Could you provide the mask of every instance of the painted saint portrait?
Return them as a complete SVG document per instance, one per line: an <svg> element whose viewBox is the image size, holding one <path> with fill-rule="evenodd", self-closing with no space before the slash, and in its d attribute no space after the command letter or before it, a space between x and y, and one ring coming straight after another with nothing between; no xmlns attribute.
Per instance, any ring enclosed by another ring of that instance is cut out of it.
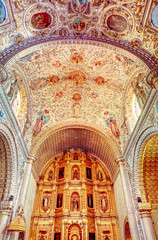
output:
<svg viewBox="0 0 158 240"><path fill-rule="evenodd" d="M64 177L64 167L60 168L59 169L59 179L65 178Z"/></svg>
<svg viewBox="0 0 158 240"><path fill-rule="evenodd" d="M86 171L86 175L87 179L92 179L91 168L88 168L87 166Z"/></svg>
<svg viewBox="0 0 158 240"><path fill-rule="evenodd" d="M42 114L44 113L38 113L37 117L36 122L33 128L33 135L35 136L39 133L40 133L42 129L44 124L46 123L48 119Z"/></svg>
<svg viewBox="0 0 158 240"><path fill-rule="evenodd" d="M95 233L89 233L89 240L95 240Z"/></svg>
<svg viewBox="0 0 158 240"><path fill-rule="evenodd" d="M43 208L48 208L49 206L49 202L50 200L48 196L46 194L43 198Z"/></svg>
<svg viewBox="0 0 158 240"><path fill-rule="evenodd" d="M87 194L87 200L88 206L89 208L93 208L93 195L91 194Z"/></svg>
<svg viewBox="0 0 158 240"><path fill-rule="evenodd" d="M121 137L120 136L120 132L119 129L117 125L116 119L114 115L112 115L108 116L108 117L105 121L106 125L110 128L113 135L117 138ZM109 112L108 111L104 113L105 115L109 115Z"/></svg>
<svg viewBox="0 0 158 240"><path fill-rule="evenodd" d="M57 208L61 208L62 206L63 196L62 192L61 194L58 194L57 197Z"/></svg>
<svg viewBox="0 0 158 240"><path fill-rule="evenodd" d="M118 32L122 32L126 29L127 25L127 22L125 18L119 15L110 15L112 16L108 17L107 22L108 27L112 30Z"/></svg>
<svg viewBox="0 0 158 240"><path fill-rule="evenodd" d="M43 29L47 27L51 24L51 16L45 12L40 12L42 13L37 13L32 16L31 21L32 26L36 29Z"/></svg>
<svg viewBox="0 0 158 240"><path fill-rule="evenodd" d="M54 240L61 240L61 233L55 233L54 236Z"/></svg>
<svg viewBox="0 0 158 240"><path fill-rule="evenodd" d="M83 12L86 8L87 2L87 0L72 0L72 4L75 11L79 12Z"/></svg>
<svg viewBox="0 0 158 240"><path fill-rule="evenodd" d="M2 1L0 0L0 24L4 22L6 18L6 12L5 7Z"/></svg>
<svg viewBox="0 0 158 240"><path fill-rule="evenodd" d="M83 19L79 17L77 17L73 22L73 27L75 31L79 32L83 31L85 27L85 23L84 19Z"/></svg>

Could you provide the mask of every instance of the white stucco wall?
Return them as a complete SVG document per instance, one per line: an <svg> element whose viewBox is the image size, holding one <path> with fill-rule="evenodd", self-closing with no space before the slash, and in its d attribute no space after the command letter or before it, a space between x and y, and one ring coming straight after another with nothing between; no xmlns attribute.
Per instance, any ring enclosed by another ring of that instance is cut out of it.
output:
<svg viewBox="0 0 158 240"><path fill-rule="evenodd" d="M33 174L31 174L28 190L27 196L26 199L25 208L24 210L26 222L26 227L25 240L28 240L29 238L29 233L31 221L31 218L34 206L34 203L36 191L36 182L33 176Z"/></svg>
<svg viewBox="0 0 158 240"><path fill-rule="evenodd" d="M120 232L120 236L121 240L122 240L126 239L124 237L124 224L127 214L125 202L122 186L120 174L119 173L115 181L114 186L114 191L116 204L118 219L119 226Z"/></svg>

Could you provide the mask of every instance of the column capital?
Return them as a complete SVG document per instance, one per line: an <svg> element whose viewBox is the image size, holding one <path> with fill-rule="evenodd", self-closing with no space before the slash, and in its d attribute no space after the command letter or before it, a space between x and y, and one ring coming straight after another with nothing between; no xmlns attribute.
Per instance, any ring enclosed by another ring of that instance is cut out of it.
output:
<svg viewBox="0 0 158 240"><path fill-rule="evenodd" d="M121 157L120 157L116 159L115 160L116 163L120 166L121 165L125 165L125 161L122 155Z"/></svg>
<svg viewBox="0 0 158 240"><path fill-rule="evenodd" d="M138 210L140 213L140 217L142 218L147 217L151 217L151 209L152 211L151 204L149 203L138 203Z"/></svg>
<svg viewBox="0 0 158 240"><path fill-rule="evenodd" d="M146 80L148 84L152 86L153 87L158 91L158 68L151 70L147 76Z"/></svg>
<svg viewBox="0 0 158 240"><path fill-rule="evenodd" d="M26 163L28 164L32 164L38 159L34 156L29 155L27 158Z"/></svg>

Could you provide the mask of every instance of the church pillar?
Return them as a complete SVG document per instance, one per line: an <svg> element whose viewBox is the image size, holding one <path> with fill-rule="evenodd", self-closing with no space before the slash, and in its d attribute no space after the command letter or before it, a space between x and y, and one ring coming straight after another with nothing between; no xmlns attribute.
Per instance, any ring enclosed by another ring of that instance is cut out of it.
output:
<svg viewBox="0 0 158 240"><path fill-rule="evenodd" d="M154 227L152 222L151 213L151 204L149 203L139 203L138 206L139 204L140 219L141 217L142 226L145 240L155 240L157 239L156 236Z"/></svg>
<svg viewBox="0 0 158 240"><path fill-rule="evenodd" d="M16 217L13 219L9 225L8 230L10 232L12 232L10 240L17 239L19 234L17 233L20 232L25 232L26 228L26 224L24 216L24 210L27 194L29 183L31 175L32 165L35 160L36 160L35 157L31 156L28 156L26 163L25 169L24 171L23 182L22 180L21 190L19 195L18 206Z"/></svg>
<svg viewBox="0 0 158 240"><path fill-rule="evenodd" d="M33 163L36 159L36 158L32 156L28 156L26 163L23 179L22 185L19 198L18 205L19 206L23 208L24 208L27 194L30 178L32 169L32 165Z"/></svg>
<svg viewBox="0 0 158 240"><path fill-rule="evenodd" d="M137 240L141 239L139 237L138 229L135 216L135 212L133 203L132 199L132 195L130 190L130 186L127 173L126 171L124 159L121 157L117 159L116 160L116 161L119 165L120 173L122 184L125 200L127 212L128 218L132 240Z"/></svg>

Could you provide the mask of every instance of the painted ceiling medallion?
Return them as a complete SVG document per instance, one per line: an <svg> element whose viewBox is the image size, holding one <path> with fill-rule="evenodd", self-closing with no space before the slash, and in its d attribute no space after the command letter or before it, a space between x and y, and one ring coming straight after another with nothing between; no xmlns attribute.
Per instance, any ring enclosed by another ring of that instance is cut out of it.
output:
<svg viewBox="0 0 158 240"><path fill-rule="evenodd" d="M77 12L81 12L80 13L85 11L87 6L87 0L72 0L72 5L73 9Z"/></svg>
<svg viewBox="0 0 158 240"><path fill-rule="evenodd" d="M41 4L35 4L28 8L25 14L24 19L26 29L32 34L34 34L38 35L50 33L55 30L54 29L54 28L57 23L57 16L56 11L52 8L52 4L48 3L43 3Z"/></svg>
<svg viewBox="0 0 158 240"><path fill-rule="evenodd" d="M6 10L4 5L2 1L0 0L0 24L4 22L6 18Z"/></svg>
<svg viewBox="0 0 158 240"><path fill-rule="evenodd" d="M85 28L85 20L82 18L78 17L74 19L73 24L73 28L76 32L80 32L84 30Z"/></svg>
<svg viewBox="0 0 158 240"><path fill-rule="evenodd" d="M48 27L51 23L51 17L48 13L44 12L39 12L41 13L37 13L32 16L31 21L32 26L36 29L43 29Z"/></svg>
<svg viewBox="0 0 158 240"><path fill-rule="evenodd" d="M134 20L131 13L125 8L121 7L111 7L111 8L104 12L101 19L101 26L104 33L109 35L112 37L125 37L131 33L133 29L133 24Z"/></svg>
<svg viewBox="0 0 158 240"><path fill-rule="evenodd" d="M110 29L117 32L122 32L126 29L127 25L127 22L125 18L120 15L110 15L112 16L108 17L107 21L107 25L109 28Z"/></svg>
<svg viewBox="0 0 158 240"><path fill-rule="evenodd" d="M79 71L75 71L71 73L69 77L69 80L72 81L73 84L77 86L82 85L85 81L85 76L83 72Z"/></svg>
<svg viewBox="0 0 158 240"><path fill-rule="evenodd" d="M151 16L151 21L153 25L157 28L158 28L158 5L156 5L153 10Z"/></svg>

